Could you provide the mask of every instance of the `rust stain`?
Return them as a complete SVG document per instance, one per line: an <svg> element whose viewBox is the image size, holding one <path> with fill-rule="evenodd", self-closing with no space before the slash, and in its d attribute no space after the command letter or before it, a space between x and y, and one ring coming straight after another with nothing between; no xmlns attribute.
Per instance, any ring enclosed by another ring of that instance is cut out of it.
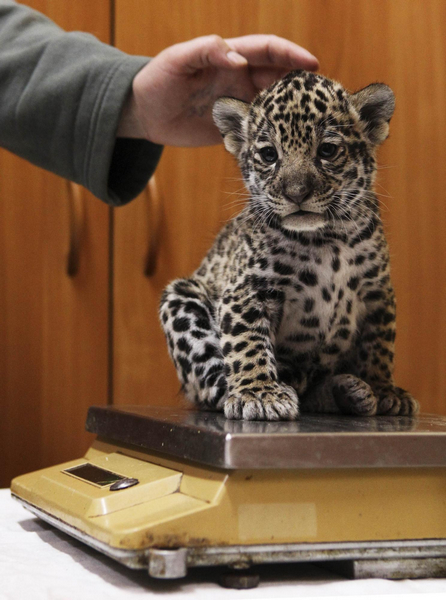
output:
<svg viewBox="0 0 446 600"><path fill-rule="evenodd" d="M166 534L162 534L158 535L146 532L139 542L137 546L136 546L134 541L127 538L122 538L121 546L123 547L142 550L151 548L168 549L172 549L186 547L203 548L213 546L222 546L227 545L227 542L223 542L220 540L213 540L206 537L191 537L188 533Z"/></svg>

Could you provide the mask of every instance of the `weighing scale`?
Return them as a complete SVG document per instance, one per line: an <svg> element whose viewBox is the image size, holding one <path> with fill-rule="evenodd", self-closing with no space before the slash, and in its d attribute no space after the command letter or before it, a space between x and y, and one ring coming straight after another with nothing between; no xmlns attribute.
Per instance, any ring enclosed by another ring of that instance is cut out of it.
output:
<svg viewBox="0 0 446 600"><path fill-rule="evenodd" d="M339 415L304 415L296 422L229 421L219 413L180 409L133 406L125 407L90 407L85 428L99 436L83 458L18 477L12 483L12 495L35 515L132 569L147 569L151 577L173 579L185 576L188 568L223 564L233 569L236 576L226 584L243 588L245 570L253 565L281 562L318 562L349 577L446 577L446 418L433 415L410 417L355 417Z"/></svg>

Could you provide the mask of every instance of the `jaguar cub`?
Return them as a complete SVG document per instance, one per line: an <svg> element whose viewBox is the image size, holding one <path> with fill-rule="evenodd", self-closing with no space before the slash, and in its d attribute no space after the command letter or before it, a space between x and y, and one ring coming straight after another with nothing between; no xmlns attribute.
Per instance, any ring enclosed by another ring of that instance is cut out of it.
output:
<svg viewBox="0 0 446 600"><path fill-rule="evenodd" d="M251 197L244 210L222 229L210 251L192 277L173 281L163 293L159 312L170 352L187 398L201 408L223 410L228 419L268 420L295 419L300 411L365 415L410 415L416 413L419 405L408 392L394 385L393 372L395 329L395 300L389 273L389 255L373 185L376 171L375 150L387 137L394 106L394 94L385 84L373 84L351 95L339 83L309 72L294 71L259 94L251 104L232 98L220 98L212 111L227 150L236 157Z"/></svg>

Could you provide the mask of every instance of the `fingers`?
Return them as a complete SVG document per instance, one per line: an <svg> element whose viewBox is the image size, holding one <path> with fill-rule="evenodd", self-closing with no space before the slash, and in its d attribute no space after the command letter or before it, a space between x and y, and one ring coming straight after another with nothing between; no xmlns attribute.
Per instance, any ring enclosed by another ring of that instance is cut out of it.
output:
<svg viewBox="0 0 446 600"><path fill-rule="evenodd" d="M234 38L224 40L231 48L246 58L251 66L267 66L290 70L295 69L317 70L319 65L317 58L305 49L292 42L278 36L257 34Z"/></svg>
<svg viewBox="0 0 446 600"><path fill-rule="evenodd" d="M247 59L239 54L223 40L220 36L214 35L210 35L201 37L169 47L159 55L168 60L170 68L174 69L178 72L185 74L193 74L194 72L212 67L216 68L231 69L239 67L246 67L248 63Z"/></svg>
<svg viewBox="0 0 446 600"><path fill-rule="evenodd" d="M313 55L303 48L292 42L274 35L255 34L225 40L217 35L204 36L169 47L157 56L167 59L166 66L179 74L192 74L197 71L213 67L225 69L243 68L247 66L256 67L267 67L271 69L277 69L278 77L282 73L301 68L309 70L316 70L319 65L318 61Z"/></svg>

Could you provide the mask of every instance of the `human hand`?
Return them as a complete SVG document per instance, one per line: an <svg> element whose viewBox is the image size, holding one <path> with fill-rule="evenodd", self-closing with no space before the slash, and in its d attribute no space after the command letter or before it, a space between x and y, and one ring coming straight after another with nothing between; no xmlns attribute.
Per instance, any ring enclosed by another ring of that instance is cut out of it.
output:
<svg viewBox="0 0 446 600"><path fill-rule="evenodd" d="M274 35L251 35L225 40L214 34L168 47L151 60L134 78L132 92L124 109L117 135L119 137L145 138L155 143L178 146L203 146L221 143L221 136L212 119L212 106L220 96L231 96L250 102L258 91L268 86L291 70L296 69L317 70L318 60L304 49L289 41Z"/></svg>

